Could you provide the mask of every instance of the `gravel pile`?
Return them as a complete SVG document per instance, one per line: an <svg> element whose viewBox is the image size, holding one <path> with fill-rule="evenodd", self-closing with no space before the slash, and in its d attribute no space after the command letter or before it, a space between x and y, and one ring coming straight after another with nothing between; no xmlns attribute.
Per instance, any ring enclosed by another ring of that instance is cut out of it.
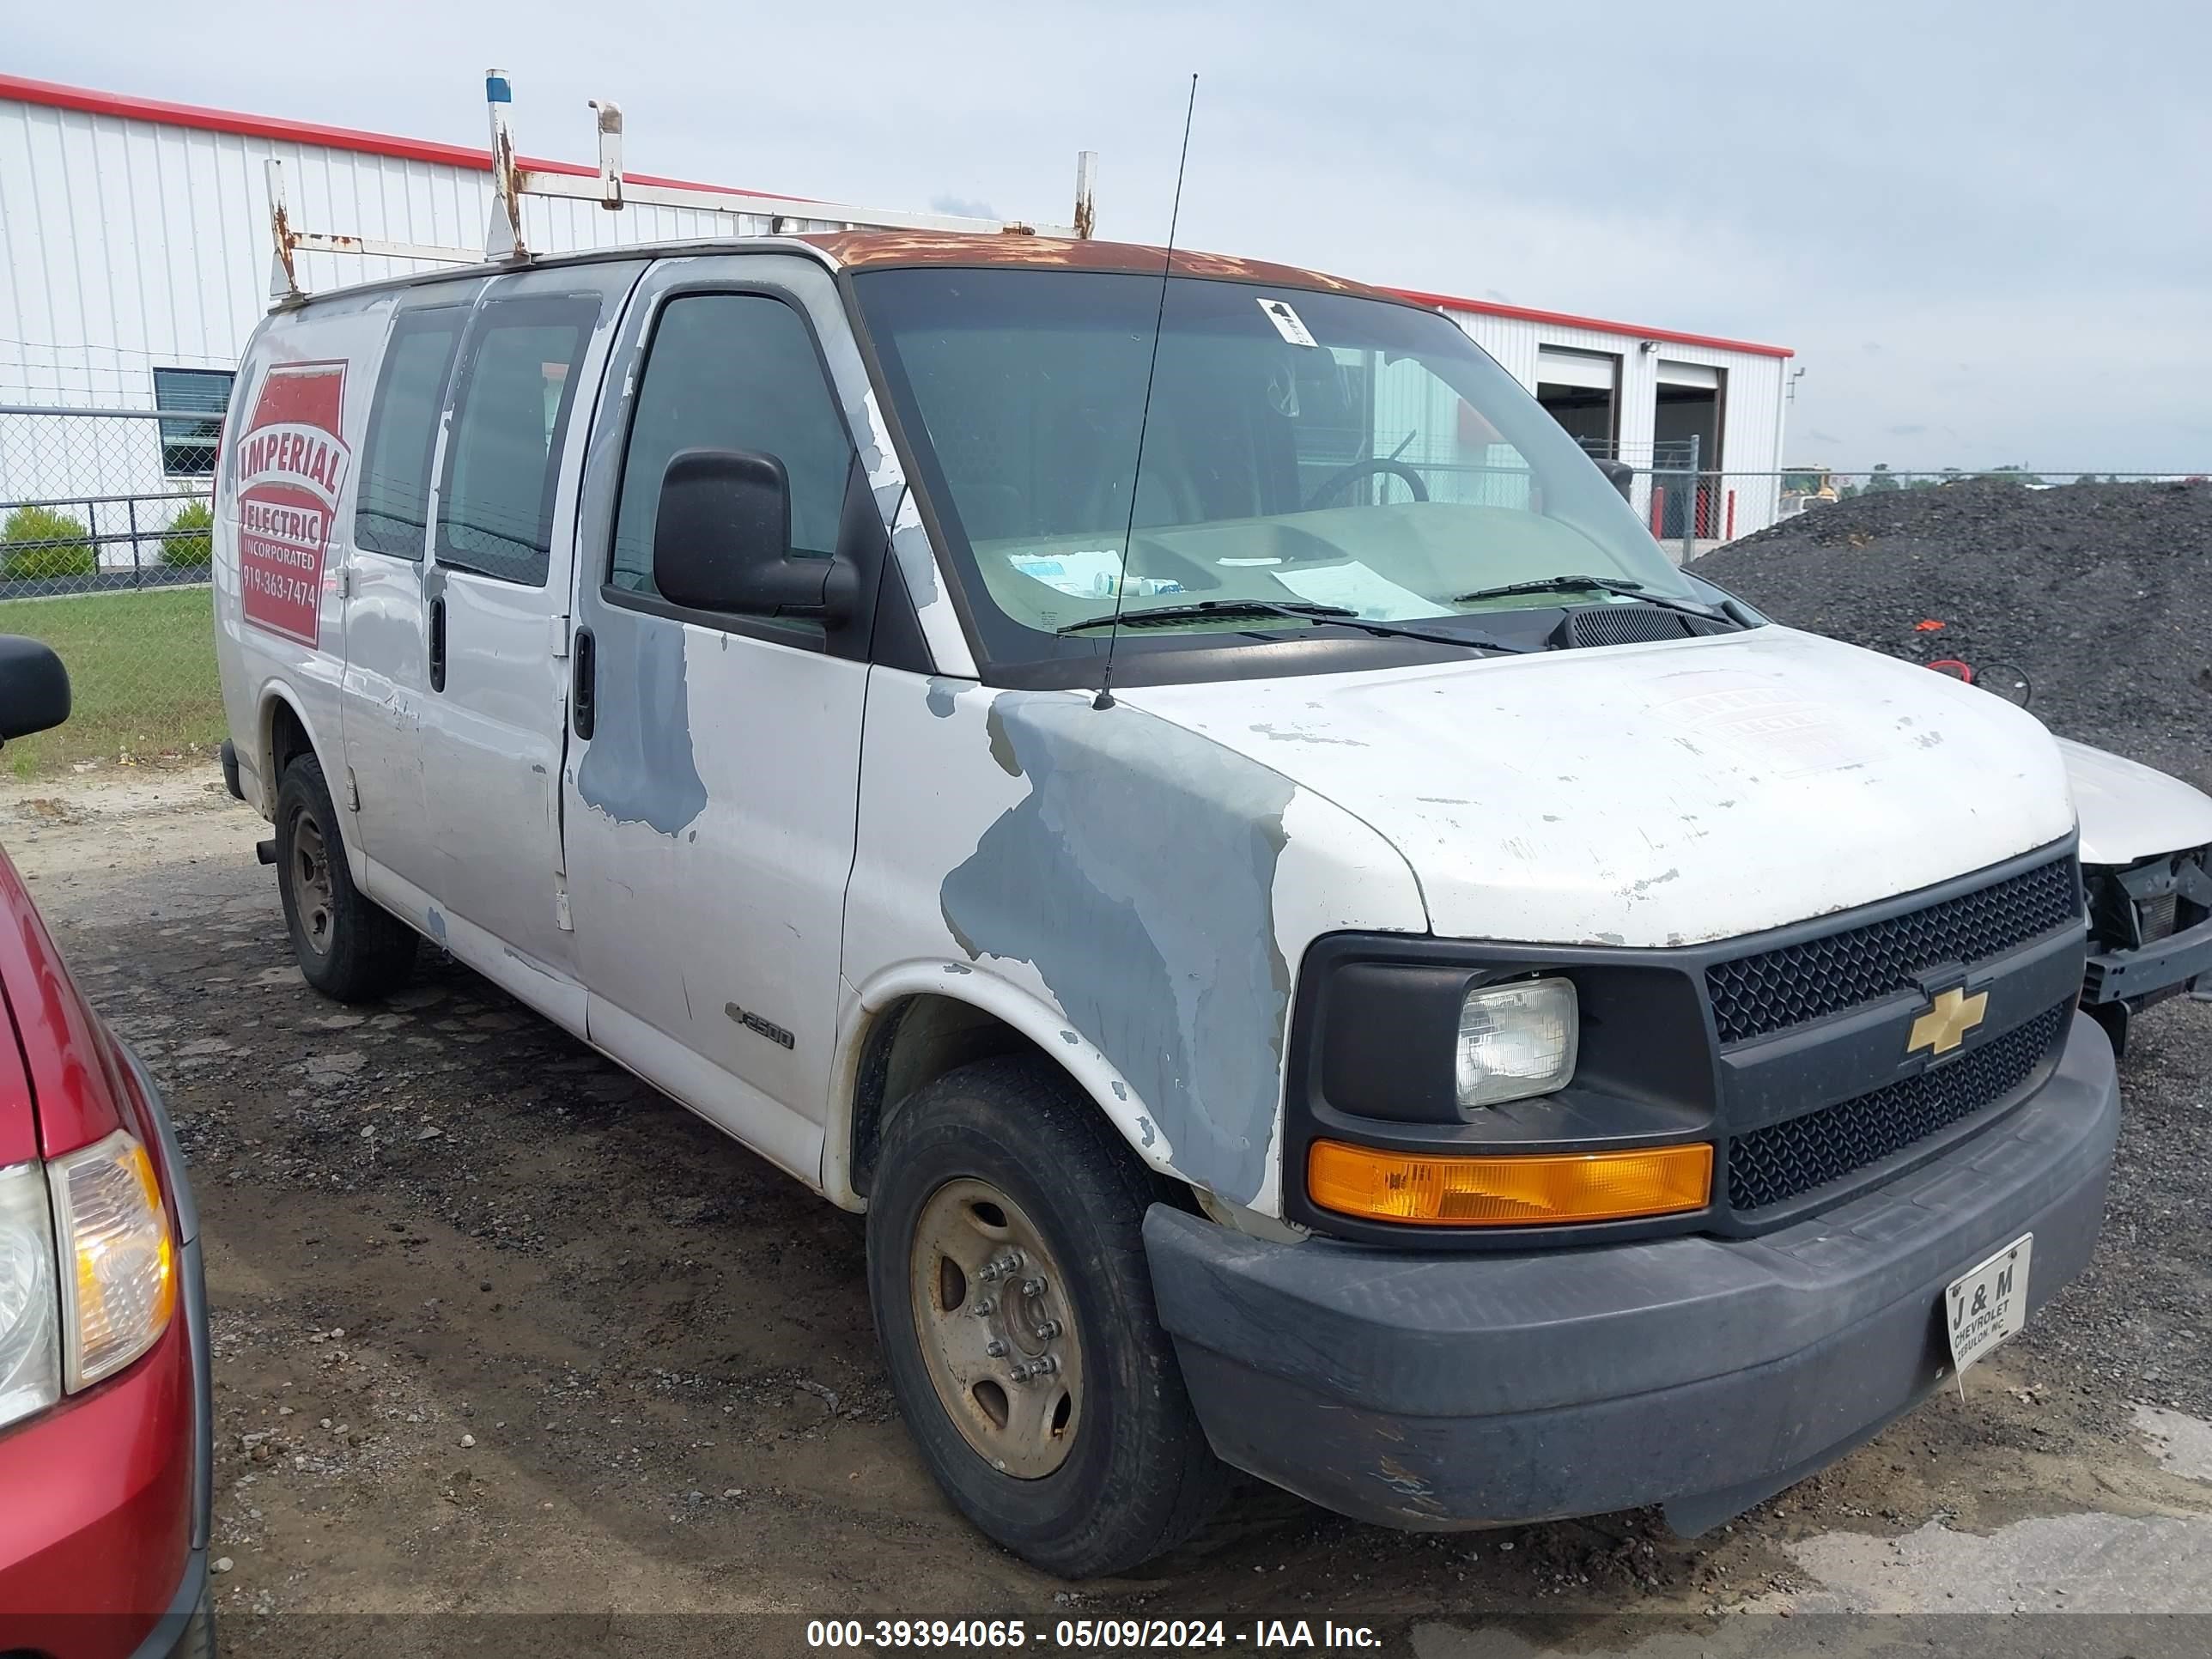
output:
<svg viewBox="0 0 2212 1659"><path fill-rule="evenodd" d="M2074 484L2039 490L2008 483L1974 482L1919 489L1881 492L1821 506L1705 556L1692 568L1784 623L1918 662L1953 657L1972 664L2005 663L2025 672L2033 686L2032 710L2060 734L2124 754L2212 790L2212 485L2177 483Z"/></svg>

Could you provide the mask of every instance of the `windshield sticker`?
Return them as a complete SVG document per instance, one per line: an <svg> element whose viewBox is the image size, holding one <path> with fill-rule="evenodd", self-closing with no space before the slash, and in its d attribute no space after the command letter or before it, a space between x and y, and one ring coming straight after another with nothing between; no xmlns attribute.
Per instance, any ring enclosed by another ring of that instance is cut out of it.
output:
<svg viewBox="0 0 2212 1659"><path fill-rule="evenodd" d="M1364 619L1378 621L1427 618L1455 614L1450 606L1437 603L1386 578L1369 566L1356 561L1344 564L1274 573L1274 580L1306 601L1350 608Z"/></svg>
<svg viewBox="0 0 2212 1659"><path fill-rule="evenodd" d="M268 371L237 447L240 580L242 612L246 623L313 647L317 645L325 560L331 526L351 457L341 432L346 363L332 362L277 365Z"/></svg>
<svg viewBox="0 0 2212 1659"><path fill-rule="evenodd" d="M1009 564L1017 571L1066 594L1080 598L1113 599L1122 584L1122 562L1119 550L1078 550L1048 556L1008 555ZM1182 592L1181 583L1170 579L1135 577L1127 581L1127 594L1139 597Z"/></svg>
<svg viewBox="0 0 2212 1659"><path fill-rule="evenodd" d="M1291 305L1282 300L1261 295L1256 301L1285 342L1295 346L1318 349L1318 343Z"/></svg>

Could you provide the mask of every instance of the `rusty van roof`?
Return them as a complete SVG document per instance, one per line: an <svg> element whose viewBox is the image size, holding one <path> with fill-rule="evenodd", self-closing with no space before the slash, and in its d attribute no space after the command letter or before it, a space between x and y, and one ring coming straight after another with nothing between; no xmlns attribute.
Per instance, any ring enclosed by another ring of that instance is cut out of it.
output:
<svg viewBox="0 0 2212 1659"><path fill-rule="evenodd" d="M806 234L796 239L821 250L837 264L855 270L908 266L933 266L1055 269L1159 275L1168 252L1157 246L1022 234L889 230ZM1172 273L1183 276L1223 279L1402 301L1404 295L1305 269L1209 252L1177 249L1173 255Z"/></svg>

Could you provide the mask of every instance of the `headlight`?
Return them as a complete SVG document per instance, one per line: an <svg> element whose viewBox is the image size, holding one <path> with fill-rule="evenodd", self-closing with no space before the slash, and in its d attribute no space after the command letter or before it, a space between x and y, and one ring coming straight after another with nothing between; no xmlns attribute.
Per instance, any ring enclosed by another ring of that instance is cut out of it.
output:
<svg viewBox="0 0 2212 1659"><path fill-rule="evenodd" d="M119 1130L96 1144L47 1165L64 1282L62 1297L66 1386L72 1393L121 1369L149 1349L166 1328L174 1307L176 1273L173 1239L158 1183L146 1151L133 1137Z"/></svg>
<svg viewBox="0 0 2212 1659"><path fill-rule="evenodd" d="M1470 991L1461 1007L1456 1066L1457 1099L1464 1109L1489 1106L1557 1091L1572 1079L1577 1059L1579 1017L1576 990L1571 981L1553 976Z"/></svg>
<svg viewBox="0 0 2212 1659"><path fill-rule="evenodd" d="M0 1170L0 1426L53 1405L59 1398L60 1363L56 1317L53 1241L44 1171L33 1162Z"/></svg>

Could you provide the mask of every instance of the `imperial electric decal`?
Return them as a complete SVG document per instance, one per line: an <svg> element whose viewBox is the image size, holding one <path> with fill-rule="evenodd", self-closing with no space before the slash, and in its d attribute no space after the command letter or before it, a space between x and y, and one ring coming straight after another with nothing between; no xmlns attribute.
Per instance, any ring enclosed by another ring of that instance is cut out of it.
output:
<svg viewBox="0 0 2212 1659"><path fill-rule="evenodd" d="M338 362L273 365L261 386L251 417L238 441L239 540L242 610L246 623L311 647L317 646L323 576L331 526L351 457L342 434L345 362Z"/></svg>

